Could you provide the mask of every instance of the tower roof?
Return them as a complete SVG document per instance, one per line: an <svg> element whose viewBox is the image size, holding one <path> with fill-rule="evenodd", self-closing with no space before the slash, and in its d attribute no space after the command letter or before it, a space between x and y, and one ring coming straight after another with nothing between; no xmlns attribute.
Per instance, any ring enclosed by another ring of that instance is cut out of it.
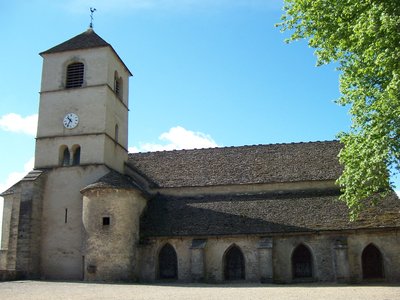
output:
<svg viewBox="0 0 400 300"><path fill-rule="evenodd" d="M64 42L45 51L40 53L40 55L45 54L61 52L68 51L85 49L112 46L104 40L98 35L94 31L94 30L90 28L82 33Z"/></svg>
<svg viewBox="0 0 400 300"><path fill-rule="evenodd" d="M132 74L121 59L112 46L103 39L97 34L95 32L91 27L84 32L66 41L47 50L40 53L40 55L77 50L96 48L106 47L110 47L128 71L131 76Z"/></svg>

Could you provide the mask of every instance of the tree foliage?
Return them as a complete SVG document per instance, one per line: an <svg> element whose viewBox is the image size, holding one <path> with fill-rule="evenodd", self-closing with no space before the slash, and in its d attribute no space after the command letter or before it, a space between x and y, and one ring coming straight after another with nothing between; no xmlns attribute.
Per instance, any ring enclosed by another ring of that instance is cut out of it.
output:
<svg viewBox="0 0 400 300"><path fill-rule="evenodd" d="M400 171L400 0L285 0L284 13L281 24L276 24L284 31L288 31L292 34L288 41L307 39L310 46L316 49L317 65L337 62L340 70L340 87L341 95L337 102L342 105L349 105L352 118L352 125L349 132L339 134L340 141L345 145L338 156L345 169L337 182L342 190L341 199L345 201L349 207L352 219L356 217L366 203L371 201L375 203L390 192L395 185L389 178Z"/></svg>

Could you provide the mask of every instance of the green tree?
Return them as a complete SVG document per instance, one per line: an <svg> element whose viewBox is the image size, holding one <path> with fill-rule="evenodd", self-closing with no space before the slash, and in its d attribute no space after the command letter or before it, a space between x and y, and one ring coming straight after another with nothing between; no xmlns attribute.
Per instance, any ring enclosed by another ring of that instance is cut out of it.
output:
<svg viewBox="0 0 400 300"><path fill-rule="evenodd" d="M338 158L345 169L337 182L342 189L341 199L345 201L350 210L351 219L355 219L366 203L371 202L375 204L383 197L392 191L394 183L390 181L391 176L399 173L400 169L400 0L285 0L282 22L278 25L282 31L288 31L291 35L287 42L303 39L307 39L310 47L314 47L318 65L335 62L339 64L341 97L336 101L341 105L348 105L352 119L352 125L349 132L337 135L344 146Z"/></svg>

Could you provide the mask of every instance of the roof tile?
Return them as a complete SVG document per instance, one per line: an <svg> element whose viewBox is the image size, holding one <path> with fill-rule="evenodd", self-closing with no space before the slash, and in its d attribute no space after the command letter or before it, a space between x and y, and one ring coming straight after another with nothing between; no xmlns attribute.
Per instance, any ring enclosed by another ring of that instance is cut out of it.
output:
<svg viewBox="0 0 400 300"><path fill-rule="evenodd" d="M88 30L64 42L45 51L40 53L41 55L44 54L54 53L68 51L92 48L112 46L104 40L98 35L94 31L93 29L89 28Z"/></svg>
<svg viewBox="0 0 400 300"><path fill-rule="evenodd" d="M113 170L108 173L99 179L95 182L85 187L80 191L83 192L92 189L140 189L128 176L124 175L123 175Z"/></svg>
<svg viewBox="0 0 400 300"><path fill-rule="evenodd" d="M150 179L156 186L164 188L177 187L188 187L239 184L274 183L319 180L334 180L339 177L342 169L338 161L338 154L342 145L336 141L320 142L262 145L203 149L155 152L129 154L128 165L146 178Z"/></svg>
<svg viewBox="0 0 400 300"><path fill-rule="evenodd" d="M338 200L338 191L332 191L277 194L225 196L186 197L182 198L174 197L158 196L148 202L148 206L141 220L141 233L143 237L172 236L201 236L254 234L265 235L287 233L342 230L396 227L400 227L400 200L394 193L383 200L379 206L368 206L356 222L350 222L347 208L344 202Z"/></svg>

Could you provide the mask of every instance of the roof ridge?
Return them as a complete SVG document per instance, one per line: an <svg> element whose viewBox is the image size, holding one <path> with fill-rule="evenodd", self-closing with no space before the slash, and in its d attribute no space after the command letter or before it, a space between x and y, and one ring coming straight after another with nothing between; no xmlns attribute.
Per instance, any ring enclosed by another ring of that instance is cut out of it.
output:
<svg viewBox="0 0 400 300"><path fill-rule="evenodd" d="M206 150L218 150L236 148L245 148L268 147L276 146L295 145L309 144L328 143L338 143L341 141L337 140L316 140L318 141L296 142L284 142L280 143L258 144L248 145L232 146L228 146L201 148L182 149L162 150L153 151L141 152L132 152L127 154L130 156L138 154L159 153L185 152L193 151Z"/></svg>

